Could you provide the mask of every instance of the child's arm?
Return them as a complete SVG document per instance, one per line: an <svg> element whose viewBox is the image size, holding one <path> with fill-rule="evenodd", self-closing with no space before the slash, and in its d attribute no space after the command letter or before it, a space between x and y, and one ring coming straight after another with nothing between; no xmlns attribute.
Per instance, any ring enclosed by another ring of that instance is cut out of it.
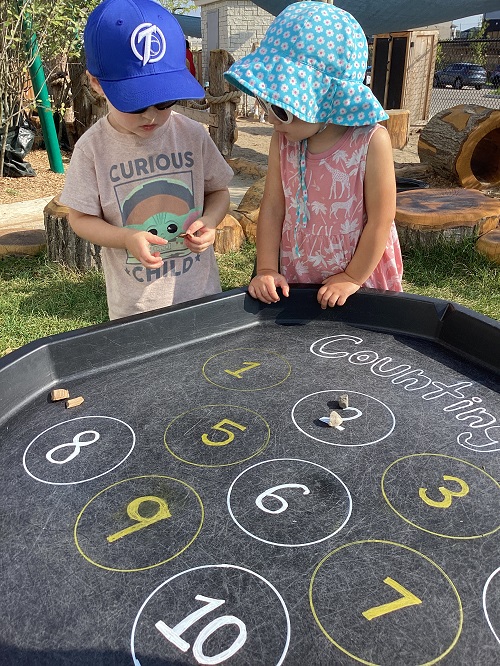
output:
<svg viewBox="0 0 500 666"><path fill-rule="evenodd" d="M284 296L289 296L289 286L284 276L279 273L279 253L285 209L285 203L280 168L278 136L275 132L272 137L269 150L268 167L264 192L261 203L258 221L256 246L257 250L257 257L256 276L252 279L248 291L251 296L269 304L270 303L280 301L276 287L280 287Z"/></svg>
<svg viewBox="0 0 500 666"><path fill-rule="evenodd" d="M386 130L378 129L373 135L368 147L364 185L364 197L367 216L367 222L361 234L354 255L344 272L331 276L323 281L323 285L318 292L318 301L323 309L344 304L349 296L356 292L370 276L382 258L394 219L396 206L396 189L392 147L389 135Z"/></svg>
<svg viewBox="0 0 500 666"><path fill-rule="evenodd" d="M154 234L144 231L111 225L101 218L80 212L70 207L68 218L70 226L77 235L97 245L113 248L124 249L134 256L145 268L156 269L163 265L163 260L158 252L151 253L150 245L168 244L168 241Z"/></svg>
<svg viewBox="0 0 500 666"><path fill-rule="evenodd" d="M226 188L220 190L214 191L205 195L203 215L193 222L186 231L185 244L193 253L200 253L205 250L213 244L215 239L215 229L225 216L229 208L230 198L228 189Z"/></svg>

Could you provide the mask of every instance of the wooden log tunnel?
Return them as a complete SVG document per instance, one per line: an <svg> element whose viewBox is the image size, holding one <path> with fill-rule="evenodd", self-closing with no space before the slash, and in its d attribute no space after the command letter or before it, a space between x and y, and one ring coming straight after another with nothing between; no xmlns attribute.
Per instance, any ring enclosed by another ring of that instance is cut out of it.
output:
<svg viewBox="0 0 500 666"><path fill-rule="evenodd" d="M486 190L500 185L500 111L477 105L467 105L463 104L441 111L432 117L422 131L418 144L418 152L421 162L432 166L437 174L468 189Z"/></svg>

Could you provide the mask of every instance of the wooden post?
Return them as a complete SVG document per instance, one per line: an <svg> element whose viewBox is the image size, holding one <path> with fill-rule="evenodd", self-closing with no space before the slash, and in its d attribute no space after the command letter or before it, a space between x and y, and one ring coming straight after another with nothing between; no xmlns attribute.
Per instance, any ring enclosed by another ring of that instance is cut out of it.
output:
<svg viewBox="0 0 500 666"><path fill-rule="evenodd" d="M381 121L380 124L386 127L390 137L392 146L395 149L402 149L407 145L409 137L410 111L405 109L396 109L392 110L385 110L389 117L387 120Z"/></svg>
<svg viewBox="0 0 500 666"><path fill-rule="evenodd" d="M236 100L231 100L223 103L215 103L211 105L211 112L218 115L218 120L217 127L209 127L210 136L219 149L222 155L228 159L231 155L236 129ZM210 86L209 92L212 97L220 97L231 90L236 90L226 82L223 76L224 72L234 63L234 58L225 50L219 49L210 52L209 73Z"/></svg>

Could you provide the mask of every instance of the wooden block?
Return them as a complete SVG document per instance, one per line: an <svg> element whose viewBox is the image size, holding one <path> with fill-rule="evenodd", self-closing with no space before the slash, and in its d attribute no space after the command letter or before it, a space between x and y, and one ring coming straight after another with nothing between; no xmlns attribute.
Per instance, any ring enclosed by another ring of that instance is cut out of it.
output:
<svg viewBox="0 0 500 666"><path fill-rule="evenodd" d="M69 398L69 391L66 389L55 389L51 391L50 397L51 401L58 401L63 400Z"/></svg>
<svg viewBox="0 0 500 666"><path fill-rule="evenodd" d="M65 404L66 408L70 408L75 407L80 405L84 402L84 398L81 396L79 396L74 398L66 400Z"/></svg>

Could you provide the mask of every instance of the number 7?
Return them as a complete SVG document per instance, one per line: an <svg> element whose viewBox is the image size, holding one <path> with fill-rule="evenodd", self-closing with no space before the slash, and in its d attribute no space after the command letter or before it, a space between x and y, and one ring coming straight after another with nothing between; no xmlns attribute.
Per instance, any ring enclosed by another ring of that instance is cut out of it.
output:
<svg viewBox="0 0 500 666"><path fill-rule="evenodd" d="M368 621L399 609L401 609L409 606L421 604L421 600L401 585L388 576L383 582L390 586L402 595L401 598L383 605L373 607L363 612L362 614Z"/></svg>

